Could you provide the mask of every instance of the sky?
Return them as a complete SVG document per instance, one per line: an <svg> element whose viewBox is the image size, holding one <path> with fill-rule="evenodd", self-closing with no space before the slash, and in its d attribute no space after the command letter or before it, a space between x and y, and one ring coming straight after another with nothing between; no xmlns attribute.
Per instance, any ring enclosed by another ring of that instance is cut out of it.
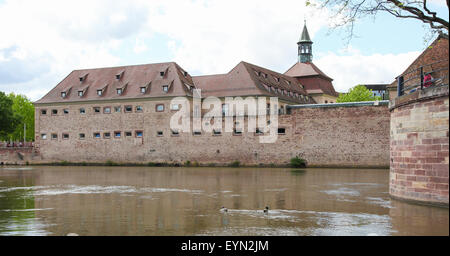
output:
<svg viewBox="0 0 450 256"><path fill-rule="evenodd" d="M38 100L65 78L72 70L116 66L143 64L175 61L192 75L202 75L227 73L242 60L247 62L283 73L297 62L297 45L305 19L313 44L313 61L324 73L333 78L333 85L338 92L346 92L356 84L391 83L431 42L423 41L428 30L420 21L395 18L387 14L379 15L374 19L366 18L357 21L355 29L356 36L347 44L345 30L330 31L330 27L333 20L329 10L305 6L305 0L150 0L130 0L126 1L108 0L67 0L63 1L41 0L0 0L0 91L25 95L33 101ZM448 21L448 14L445 0L431 0L430 6Z"/></svg>

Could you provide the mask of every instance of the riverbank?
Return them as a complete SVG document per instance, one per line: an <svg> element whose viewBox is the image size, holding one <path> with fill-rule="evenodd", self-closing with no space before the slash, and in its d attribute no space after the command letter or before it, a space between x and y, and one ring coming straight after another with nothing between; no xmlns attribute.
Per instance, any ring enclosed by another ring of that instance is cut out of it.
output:
<svg viewBox="0 0 450 256"><path fill-rule="evenodd" d="M250 167L261 168L343 168L356 169L360 168L375 169L389 169L389 166L365 166L356 164L348 166L326 165L316 165L294 166L290 164L263 164L253 165L243 164L238 161L236 161L224 164L222 163L200 163L187 161L183 163L154 162L140 163L124 163L111 161L101 162L71 162L67 161L47 162L26 162L4 163L0 166L110 166L133 167L140 167L144 166L151 167L227 167L240 168L238 167L246 168Z"/></svg>

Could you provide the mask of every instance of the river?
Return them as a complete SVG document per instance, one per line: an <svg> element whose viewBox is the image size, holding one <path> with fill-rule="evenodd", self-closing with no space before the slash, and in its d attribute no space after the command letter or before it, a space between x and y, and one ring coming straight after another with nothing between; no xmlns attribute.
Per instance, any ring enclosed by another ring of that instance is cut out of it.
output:
<svg viewBox="0 0 450 256"><path fill-rule="evenodd" d="M59 236L73 233L84 236L122 236L135 235L139 236L204 235L252 235L341 236L354 235L359 236L424 235L449 235L449 209L416 205L390 199L388 191L389 169L304 169L277 168L149 167L119 167L25 166L19 167L7 166L0 168L0 236L28 235ZM266 206L270 207L268 213L262 212ZM221 206L227 208L227 212L220 211Z"/></svg>

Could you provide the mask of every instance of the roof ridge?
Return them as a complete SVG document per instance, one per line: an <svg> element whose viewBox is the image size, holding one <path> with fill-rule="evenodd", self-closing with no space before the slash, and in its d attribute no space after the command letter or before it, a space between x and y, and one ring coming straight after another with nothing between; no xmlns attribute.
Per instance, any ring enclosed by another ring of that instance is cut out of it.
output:
<svg viewBox="0 0 450 256"><path fill-rule="evenodd" d="M74 71L83 71L90 70L105 69L120 68L131 67L142 66L153 65L170 64L175 63L175 64L177 63L172 61L170 62L165 62L155 63L139 64L127 65L117 66L103 67L95 68L77 69L72 70Z"/></svg>

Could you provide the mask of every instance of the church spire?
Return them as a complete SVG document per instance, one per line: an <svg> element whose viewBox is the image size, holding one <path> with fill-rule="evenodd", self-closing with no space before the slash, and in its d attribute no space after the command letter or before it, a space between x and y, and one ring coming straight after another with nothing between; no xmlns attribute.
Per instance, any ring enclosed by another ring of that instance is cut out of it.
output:
<svg viewBox="0 0 450 256"><path fill-rule="evenodd" d="M303 29L299 42L297 42L298 46L298 61L304 63L308 62L312 62L312 45L313 43L310 38L306 25L306 20L305 20Z"/></svg>

